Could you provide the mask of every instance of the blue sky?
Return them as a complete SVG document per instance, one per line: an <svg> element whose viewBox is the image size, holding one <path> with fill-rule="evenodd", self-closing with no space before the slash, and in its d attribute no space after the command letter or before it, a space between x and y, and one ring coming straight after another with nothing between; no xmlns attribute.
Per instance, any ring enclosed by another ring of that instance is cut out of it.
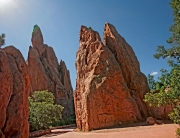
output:
<svg viewBox="0 0 180 138"><path fill-rule="evenodd" d="M25 59L27 59L28 50L31 43L31 36L34 24L39 25L44 37L44 43L54 48L57 57L60 62L61 59L66 62L67 67L70 71L71 79L73 87L75 88L76 72L75 68L76 52L79 46L79 34L80 26L84 25L98 31L102 38L105 21L114 25L119 32L133 48L140 63L141 71L146 75L154 72L158 72L155 78L159 75L159 70L163 68L167 69L168 67L166 60L158 60L153 58L153 55L156 51L156 46L161 45L170 46L165 42L170 36L169 28L173 21L172 10L169 4L170 0L111 0L113 1L107 0L0 0L0 33L6 33L6 45L13 45L21 51Z"/></svg>

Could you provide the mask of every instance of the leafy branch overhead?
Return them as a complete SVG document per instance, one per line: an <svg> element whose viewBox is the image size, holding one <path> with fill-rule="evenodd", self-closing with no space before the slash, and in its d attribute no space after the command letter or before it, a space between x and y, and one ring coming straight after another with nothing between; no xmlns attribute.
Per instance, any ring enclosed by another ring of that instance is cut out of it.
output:
<svg viewBox="0 0 180 138"><path fill-rule="evenodd" d="M158 59L161 57L163 58L170 57L178 60L176 61L179 62L180 58L180 8L179 4L180 6L180 1L178 0L172 0L172 2L170 4L173 10L174 22L173 24L169 29L172 34L171 36L166 42L172 46L170 48L166 48L163 46L158 46L156 51L158 52L153 56Z"/></svg>

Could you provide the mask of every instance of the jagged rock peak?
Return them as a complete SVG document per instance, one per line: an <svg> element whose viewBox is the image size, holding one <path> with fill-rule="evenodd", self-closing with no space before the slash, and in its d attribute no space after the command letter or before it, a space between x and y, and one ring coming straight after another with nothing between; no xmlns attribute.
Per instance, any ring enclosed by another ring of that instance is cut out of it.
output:
<svg viewBox="0 0 180 138"><path fill-rule="evenodd" d="M101 41L101 39L98 32L97 32L93 30L92 29L91 27L87 28L86 26L81 26L80 33L80 42L86 42L97 41L95 40L100 41Z"/></svg>
<svg viewBox="0 0 180 138"><path fill-rule="evenodd" d="M70 73L66 66L65 62L62 60L60 62L60 70L62 74L62 80L61 81L67 91L70 91L68 93L68 97L73 98L73 90L70 78Z"/></svg>
<svg viewBox="0 0 180 138"><path fill-rule="evenodd" d="M32 87L32 93L35 91L47 90L53 93L55 97L55 102L62 105L64 108L63 114L64 116L68 116L74 114L73 105L73 95L70 77L70 74L66 67L65 63L63 61L59 66L58 60L54 51L52 47L48 46L47 44L43 44L43 38L42 33L40 29L37 25L35 25L33 30L32 37L32 47L29 47L28 60L28 67L31 79Z"/></svg>
<svg viewBox="0 0 180 138"><path fill-rule="evenodd" d="M43 44L44 40L43 41L43 37L40 27L38 25L34 25L33 31L32 34L32 40L36 39L41 43Z"/></svg>
<svg viewBox="0 0 180 138"><path fill-rule="evenodd" d="M31 41L34 48L35 47L37 49L39 54L43 54L41 53L44 52L44 47L43 43L44 43L43 37L40 27L37 25L35 25L32 33L32 37Z"/></svg>

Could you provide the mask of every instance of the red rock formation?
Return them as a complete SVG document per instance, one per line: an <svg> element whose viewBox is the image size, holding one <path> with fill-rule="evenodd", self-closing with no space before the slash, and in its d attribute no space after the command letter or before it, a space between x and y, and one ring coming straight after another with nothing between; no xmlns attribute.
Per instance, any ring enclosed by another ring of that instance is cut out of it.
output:
<svg viewBox="0 0 180 138"><path fill-rule="evenodd" d="M77 52L76 59L77 78L76 83L76 88L74 96L76 115L76 120L78 128L83 131L87 131L104 127L116 125L120 122L124 123L137 121L147 118L147 111L146 106L142 99L144 95L148 90L146 78L140 71L139 63L132 49L126 42L117 32L115 28L111 24L106 23L105 27L104 36L104 45L101 41L98 33L94 31L83 26L81 27L80 36L80 46Z"/></svg>
<svg viewBox="0 0 180 138"><path fill-rule="evenodd" d="M147 113L146 106L143 101L144 95L145 93L149 91L148 85L147 83L147 79L144 74L140 72L140 67L139 62L131 46L127 43L123 37L119 35L114 26L108 23L105 24L104 35L104 43L110 50L115 56L115 57L117 61L121 67L122 71L122 73L126 81L127 85L131 92L130 93L135 100L137 104L142 116L147 116Z"/></svg>
<svg viewBox="0 0 180 138"><path fill-rule="evenodd" d="M156 119L155 119L152 117L148 117L146 121L147 124L154 125L156 124Z"/></svg>
<svg viewBox="0 0 180 138"><path fill-rule="evenodd" d="M61 104L64 108L63 115L66 116L74 114L73 97L73 90L71 84L69 71L67 69L65 64L62 60L59 66L58 61L53 49L53 48L43 43L43 37L40 28L36 25L35 24L34 29L32 35L32 39L31 39L33 47L29 48L28 58L27 65L28 63L29 72L31 77L32 87L32 92L31 94L35 91L47 90L53 93L55 97L55 102Z"/></svg>
<svg viewBox="0 0 180 138"><path fill-rule="evenodd" d="M61 81L65 88L68 92L68 96L69 98L73 98L73 90L72 92L73 89L71 83L70 77L70 73L68 69L67 71L67 68L65 62L61 60L60 63L60 68L61 74L62 78L61 76Z"/></svg>
<svg viewBox="0 0 180 138"><path fill-rule="evenodd" d="M0 135L1 137L12 138L28 138L29 136L28 109L28 97L30 90L30 80L26 63L20 51L14 47L13 46L9 46L0 51L0 69L1 71L0 76L2 79L0 90L0 98L1 102L0 115Z"/></svg>
<svg viewBox="0 0 180 138"><path fill-rule="evenodd" d="M159 119L168 120L169 118L169 116L168 116L171 111L172 111L173 107L171 106L165 106L155 107L151 107L147 105L148 112L150 116L152 116L157 119Z"/></svg>
<svg viewBox="0 0 180 138"><path fill-rule="evenodd" d="M1 49L0 52L0 81L1 79L0 88L0 102L1 100L0 107L0 138L4 138L5 137L2 131L3 126L4 127L6 120L6 112L12 93L13 85L12 81L13 81L11 70L9 63L8 57L7 56L5 52Z"/></svg>

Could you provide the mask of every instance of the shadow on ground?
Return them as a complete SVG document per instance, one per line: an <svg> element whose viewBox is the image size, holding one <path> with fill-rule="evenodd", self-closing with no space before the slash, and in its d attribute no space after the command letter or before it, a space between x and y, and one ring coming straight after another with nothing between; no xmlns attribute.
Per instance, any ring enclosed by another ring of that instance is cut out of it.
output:
<svg viewBox="0 0 180 138"><path fill-rule="evenodd" d="M71 132L77 127L71 127L67 128L59 129L51 130L51 133L49 134L44 135L39 138L53 137L56 136L70 132Z"/></svg>
<svg viewBox="0 0 180 138"><path fill-rule="evenodd" d="M125 128L134 127L149 126L153 126L148 124L144 121L143 122L139 122L133 123L123 124L110 127L105 127L100 129L96 129L92 131L95 132L100 132L106 130L112 131L111 130L111 129L114 130L114 129ZM170 120L163 120L163 122L162 120L163 124L172 124L174 123Z"/></svg>

